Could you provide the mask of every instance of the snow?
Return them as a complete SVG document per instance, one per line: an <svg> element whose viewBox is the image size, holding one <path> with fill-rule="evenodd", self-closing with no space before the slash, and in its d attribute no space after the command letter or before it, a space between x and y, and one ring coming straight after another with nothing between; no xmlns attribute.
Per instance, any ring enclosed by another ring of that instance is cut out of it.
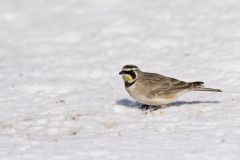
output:
<svg viewBox="0 0 240 160"><path fill-rule="evenodd" d="M150 1L142 0L38 0L0 0L0 134L0 160L43 160L56 160L121 159L156 160L160 159L169 160L176 159L193 160L240 160L240 100L239 95L240 81L240 2L236 0L177 0L154 0ZM129 63L137 65L144 71L155 72L187 81L203 81L210 87L223 89L224 93L194 92L186 94L180 98L168 108L147 114L139 110L137 105L125 91L122 80L118 73L122 66Z"/></svg>

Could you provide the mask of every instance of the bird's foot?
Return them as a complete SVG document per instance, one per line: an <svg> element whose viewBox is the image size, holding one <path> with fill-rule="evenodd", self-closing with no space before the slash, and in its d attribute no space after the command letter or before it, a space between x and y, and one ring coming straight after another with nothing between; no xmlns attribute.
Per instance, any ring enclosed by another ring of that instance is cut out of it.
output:
<svg viewBox="0 0 240 160"><path fill-rule="evenodd" d="M147 111L145 113L147 114L148 113L156 111L160 109L166 108L168 106L166 105L162 105L154 106L142 104L142 107L141 105L140 110L142 110Z"/></svg>
<svg viewBox="0 0 240 160"><path fill-rule="evenodd" d="M166 108L168 106L166 105L159 105L157 106L152 106L152 108L149 112L149 113L152 112L156 111L160 109Z"/></svg>
<svg viewBox="0 0 240 160"><path fill-rule="evenodd" d="M148 110L150 106L148 105L142 104L140 108L140 110Z"/></svg>
<svg viewBox="0 0 240 160"><path fill-rule="evenodd" d="M152 112L157 110L161 108L161 106L154 106L153 109L152 109L148 112Z"/></svg>

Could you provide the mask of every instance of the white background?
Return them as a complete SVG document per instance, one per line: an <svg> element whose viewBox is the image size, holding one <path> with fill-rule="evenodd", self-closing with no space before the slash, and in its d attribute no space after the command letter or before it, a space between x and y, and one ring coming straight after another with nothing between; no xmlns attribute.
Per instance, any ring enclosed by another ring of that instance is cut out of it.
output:
<svg viewBox="0 0 240 160"><path fill-rule="evenodd" d="M78 160L107 159L120 160L126 159L145 160L182 160L240 160L240 99L239 95L240 79L240 0L106 0L0 0L0 160ZM187 81L204 81L208 87L223 89L224 93L200 92L192 92L181 97L167 109L159 110L150 114L144 114L125 91L122 80L118 73L124 64L136 64L144 71L155 72Z"/></svg>

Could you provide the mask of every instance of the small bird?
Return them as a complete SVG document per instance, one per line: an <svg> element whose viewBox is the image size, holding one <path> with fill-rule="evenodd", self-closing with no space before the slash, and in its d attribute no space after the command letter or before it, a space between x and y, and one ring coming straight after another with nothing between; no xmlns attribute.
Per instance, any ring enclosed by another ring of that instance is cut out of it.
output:
<svg viewBox="0 0 240 160"><path fill-rule="evenodd" d="M197 81L195 82L185 82L177 79L164 76L159 74L153 73L144 72L140 70L137 66L133 65L125 65L119 73L122 77L124 82L125 88L132 98L142 105L141 109L145 109L147 110L150 106L154 107L152 111L158 110L160 108L165 108L169 103L173 102L176 98L185 93L191 91L204 91L223 92L219 89L207 88L203 86L204 82Z"/></svg>

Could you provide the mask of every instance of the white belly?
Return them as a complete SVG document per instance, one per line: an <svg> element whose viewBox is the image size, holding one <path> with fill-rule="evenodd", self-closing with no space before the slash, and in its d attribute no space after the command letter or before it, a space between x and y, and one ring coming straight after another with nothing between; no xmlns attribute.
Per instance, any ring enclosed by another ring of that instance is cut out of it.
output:
<svg viewBox="0 0 240 160"><path fill-rule="evenodd" d="M142 104L151 105L163 105L168 104L174 101L176 99L174 98L164 98L158 97L154 98L150 98L145 95L141 94L140 93L135 91L135 84L126 90L128 91L128 92L133 99L138 102Z"/></svg>
<svg viewBox="0 0 240 160"><path fill-rule="evenodd" d="M140 93L135 90L135 84L126 90L128 91L128 92L133 99L138 102L142 104L151 105L165 105L170 103L174 101L179 96L186 92L187 91L179 92L175 97L169 98L165 98L158 96L160 97L151 98L147 97L147 96Z"/></svg>
<svg viewBox="0 0 240 160"><path fill-rule="evenodd" d="M138 102L142 104L151 105L163 105L168 104L174 101L176 99L174 98L170 98L172 99L168 98L169 99L165 98L161 98L159 97L153 98L149 98L145 96L138 95L132 94L130 94L132 98L136 100Z"/></svg>

